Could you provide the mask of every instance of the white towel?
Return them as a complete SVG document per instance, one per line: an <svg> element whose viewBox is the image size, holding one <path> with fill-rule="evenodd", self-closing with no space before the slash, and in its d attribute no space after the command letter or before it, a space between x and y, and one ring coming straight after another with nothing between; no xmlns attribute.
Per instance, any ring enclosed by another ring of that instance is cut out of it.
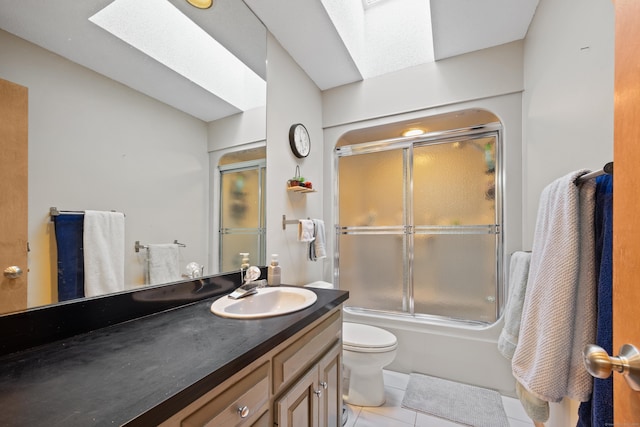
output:
<svg viewBox="0 0 640 427"><path fill-rule="evenodd" d="M533 244L531 262L518 342L512 361L512 371L516 379L525 389L538 398L548 402L557 402L566 396L579 401L588 401L592 386L592 379L584 367L581 354L584 346L595 338L595 302L596 288L593 220L595 184L594 180L589 180L579 186L575 186L574 179L588 171L583 170L574 172L556 180L544 189L541 196Z"/></svg>
<svg viewBox="0 0 640 427"><path fill-rule="evenodd" d="M124 214L117 212L90 211L85 211L84 219L83 244L84 256L85 296L96 296L124 290L124 245L125 229Z"/></svg>
<svg viewBox="0 0 640 427"><path fill-rule="evenodd" d="M498 349L503 356L510 361L517 346L523 306L531 257L531 253L518 251L512 254L510 261L510 268L508 285L509 287L509 295L506 303L504 317L504 326L498 340Z"/></svg>
<svg viewBox="0 0 640 427"><path fill-rule="evenodd" d="M149 284L159 284L173 282L181 279L179 256L179 246L176 244L149 244L147 248L148 260L148 264Z"/></svg>
<svg viewBox="0 0 640 427"><path fill-rule="evenodd" d="M314 261L318 259L326 258L326 247L325 228L324 221L319 219L313 219L315 235L314 233L315 240L309 244L313 246Z"/></svg>
<svg viewBox="0 0 640 427"><path fill-rule="evenodd" d="M298 241L303 242L310 242L314 240L314 224L312 220L306 219L307 220L300 219L298 226Z"/></svg>

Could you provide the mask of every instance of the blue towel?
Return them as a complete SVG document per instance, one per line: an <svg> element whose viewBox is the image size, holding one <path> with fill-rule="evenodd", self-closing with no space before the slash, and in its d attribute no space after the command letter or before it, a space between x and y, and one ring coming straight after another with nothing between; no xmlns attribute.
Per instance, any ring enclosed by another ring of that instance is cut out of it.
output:
<svg viewBox="0 0 640 427"><path fill-rule="evenodd" d="M609 355L613 354L612 335L612 245L613 223L613 177L609 175L604 175L596 178L596 204L595 219L596 247L596 266L599 273L598 279L596 344L604 349ZM594 378L593 389L591 400L580 405L578 427L587 427L613 425L613 379L611 375L608 379L600 379Z"/></svg>
<svg viewBox="0 0 640 427"><path fill-rule="evenodd" d="M57 264L58 268L58 302L84 297L84 266L83 243L83 226L84 214L63 214L54 217L54 221L58 258Z"/></svg>

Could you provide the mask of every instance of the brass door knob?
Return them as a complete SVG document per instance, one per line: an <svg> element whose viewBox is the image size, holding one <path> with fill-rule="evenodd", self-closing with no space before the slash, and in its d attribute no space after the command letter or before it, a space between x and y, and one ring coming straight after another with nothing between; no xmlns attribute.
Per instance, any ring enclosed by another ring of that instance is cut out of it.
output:
<svg viewBox="0 0 640 427"><path fill-rule="evenodd" d="M640 353L635 346L628 344L624 344L621 348L618 356L610 357L604 349L594 344L588 344L583 351L584 364L588 372L593 376L597 378L605 379L609 377L613 371L621 373L631 388L636 391L640 391Z"/></svg>

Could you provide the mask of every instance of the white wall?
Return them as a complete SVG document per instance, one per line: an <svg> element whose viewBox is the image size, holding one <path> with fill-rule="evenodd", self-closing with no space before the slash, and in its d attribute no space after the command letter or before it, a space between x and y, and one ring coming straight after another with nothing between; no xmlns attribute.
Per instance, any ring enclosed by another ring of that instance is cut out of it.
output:
<svg viewBox="0 0 640 427"><path fill-rule="evenodd" d="M139 240L143 243L169 243L176 239L188 246L180 251L185 264L190 261L206 264L208 224L208 177L207 128L205 123L5 32L0 31L0 77L29 88L29 240L31 251L29 255L29 306L49 304L56 295L55 241L48 208L54 206L62 210L117 210L126 214L125 247L125 284L143 284L143 259L134 252L134 241Z"/></svg>
<svg viewBox="0 0 640 427"><path fill-rule="evenodd" d="M523 115L523 180L524 184L523 235L524 248L531 249L540 194L545 186L557 178L577 169L597 170L613 158L614 7L609 0L541 0L525 41ZM576 426L578 402L567 399L558 404L552 404L548 427Z"/></svg>
<svg viewBox="0 0 640 427"><path fill-rule="evenodd" d="M323 170L323 142L321 92L292 59L273 36L269 34L267 44L267 73L268 77L267 98L267 176L268 196L266 201L267 207L267 255L269 260L272 253L279 253L282 270L282 283L300 285L321 279L324 261L311 262L306 259L307 245L297 241L297 225L288 225L284 231L282 227L282 215L286 215L287 219L314 218L323 218L323 197L328 189L322 184ZM293 123L303 123L310 133L311 147L310 155L303 159L297 159L291 152L288 139L289 129ZM305 194L286 192L286 181L294 176L296 165L300 166L301 173L307 180L312 182L317 192Z"/></svg>
<svg viewBox="0 0 640 427"><path fill-rule="evenodd" d="M266 140L266 106L250 110L220 119L208 123L207 128L208 150L210 152L230 148L236 148L240 145L262 141Z"/></svg>
<svg viewBox="0 0 640 427"><path fill-rule="evenodd" d="M497 47L450 58L445 60L413 67L326 91L323 94L323 126L327 128L343 124L425 109L493 96L522 91L522 42L514 42Z"/></svg>
<svg viewBox="0 0 640 427"><path fill-rule="evenodd" d="M607 162L613 160L613 74L614 52L614 17L613 2L606 0L541 0L525 41L524 76L525 89L523 101L524 211L523 239L525 248L531 248L539 198L543 188L555 179L575 170L584 169L598 170Z"/></svg>

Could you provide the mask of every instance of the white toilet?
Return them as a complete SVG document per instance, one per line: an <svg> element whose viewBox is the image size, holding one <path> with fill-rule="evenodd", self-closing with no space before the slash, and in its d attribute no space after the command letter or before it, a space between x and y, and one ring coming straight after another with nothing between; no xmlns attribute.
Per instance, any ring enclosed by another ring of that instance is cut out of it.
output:
<svg viewBox="0 0 640 427"><path fill-rule="evenodd" d="M390 332L374 326L348 322L343 322L343 363L348 383L348 391L344 398L344 402L358 406L379 406L385 403L383 375L382 369L395 359L397 348L397 338ZM304 285L308 287L325 288L334 288L331 283L319 281Z"/></svg>
<svg viewBox="0 0 640 427"><path fill-rule="evenodd" d="M358 406L379 406L385 403L383 376L383 368L395 359L397 348L397 338L391 333L383 329L368 325L343 322L343 365L349 373L348 380L349 384L347 393L344 397L345 402Z"/></svg>

